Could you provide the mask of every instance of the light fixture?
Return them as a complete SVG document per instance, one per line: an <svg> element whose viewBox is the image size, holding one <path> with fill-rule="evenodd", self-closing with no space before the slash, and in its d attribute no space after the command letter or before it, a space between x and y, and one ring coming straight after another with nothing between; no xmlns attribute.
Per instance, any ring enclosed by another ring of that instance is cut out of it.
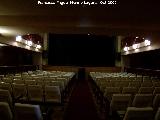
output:
<svg viewBox="0 0 160 120"><path fill-rule="evenodd" d="M126 51L127 52L129 48L126 46L124 47L124 51Z"/></svg>
<svg viewBox="0 0 160 120"><path fill-rule="evenodd" d="M138 48L138 44L134 44L132 45L133 49L137 49Z"/></svg>
<svg viewBox="0 0 160 120"><path fill-rule="evenodd" d="M28 40L27 43L28 46L32 46L32 41L30 40Z"/></svg>
<svg viewBox="0 0 160 120"><path fill-rule="evenodd" d="M16 39L17 42L21 42L22 40L22 36L17 36Z"/></svg>
<svg viewBox="0 0 160 120"><path fill-rule="evenodd" d="M27 45L28 41L26 40L24 40L23 43Z"/></svg>
<svg viewBox="0 0 160 120"><path fill-rule="evenodd" d="M147 46L148 46L152 43L150 41L146 39L144 42L146 47Z"/></svg>
<svg viewBox="0 0 160 120"><path fill-rule="evenodd" d="M39 49L41 48L41 45L38 44L37 46L36 44L36 48Z"/></svg>
<svg viewBox="0 0 160 120"><path fill-rule="evenodd" d="M134 37L135 39L134 40L134 44L131 46L127 46L127 42L124 48L122 49L126 52L131 50L140 51L138 50L137 49L144 47L150 46L151 45L151 41L147 39L143 38L136 36L138 37ZM140 40L144 42L137 42L139 41L140 41ZM137 40L137 39L138 39L139 40ZM147 49L148 49L148 48L147 47Z"/></svg>
<svg viewBox="0 0 160 120"><path fill-rule="evenodd" d="M39 40L37 44L34 43L34 41L33 43L31 39L23 39L22 36L18 36L20 35L16 36L16 40L14 44L16 46L22 46L27 49L34 49L35 51L39 51L42 47L40 43L39 44Z"/></svg>

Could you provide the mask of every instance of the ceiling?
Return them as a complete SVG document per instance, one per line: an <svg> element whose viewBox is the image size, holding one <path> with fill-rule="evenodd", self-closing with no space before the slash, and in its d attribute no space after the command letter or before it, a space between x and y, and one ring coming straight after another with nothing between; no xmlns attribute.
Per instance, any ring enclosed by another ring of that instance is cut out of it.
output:
<svg viewBox="0 0 160 120"><path fill-rule="evenodd" d="M51 33L84 34L96 34L119 35L159 35L160 31L160 17L159 13L160 9L158 1L142 0L137 0L132 1L126 0L116 0L116 4L112 5L106 4L101 6L100 1L95 1L99 4L95 5L59 5L56 0L39 0L41 3L48 2L56 2L56 5L50 4L47 5L45 4L42 5L38 4L38 0L3 0L4 1L0 1L0 33L2 34L15 36L13 35L21 35L30 33L35 34L39 34L51 32ZM62 1L66 2L66 0L58 1L62 2ZM85 2L81 0L81 2ZM79 0L72 0L77 1Z"/></svg>

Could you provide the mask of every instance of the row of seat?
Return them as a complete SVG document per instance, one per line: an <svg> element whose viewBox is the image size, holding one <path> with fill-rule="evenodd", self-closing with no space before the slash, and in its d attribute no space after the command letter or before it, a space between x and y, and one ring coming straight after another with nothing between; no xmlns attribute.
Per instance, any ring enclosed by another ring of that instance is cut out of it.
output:
<svg viewBox="0 0 160 120"><path fill-rule="evenodd" d="M151 81L146 81L140 82L142 81L137 81L123 80L110 81L103 79L96 79L95 82L98 86L103 86L104 85L112 87L138 87L136 88L143 87L160 87L160 81L153 81L155 82Z"/></svg>
<svg viewBox="0 0 160 120"><path fill-rule="evenodd" d="M34 80L45 81L49 81L54 79L55 80L61 78L69 79L73 77L75 73L71 72L65 72L59 73L61 72L56 73L58 72L47 72L47 75L46 73L32 74L20 75L22 74L14 75L10 74L6 76L1 77L0 81L1 80L3 82L13 83L15 79L16 80L25 80L23 81L28 80Z"/></svg>
<svg viewBox="0 0 160 120"><path fill-rule="evenodd" d="M62 104L63 100L63 98L61 94L58 86L47 86L45 87L45 91L43 91L42 87L37 85L32 85L27 88L29 89L26 89L24 85L18 84L17 88L13 90L13 94L12 96L8 90L6 90L0 89L0 101L6 101L12 105L12 104L16 102L29 103L43 104L44 103L61 104Z"/></svg>
<svg viewBox="0 0 160 120"><path fill-rule="evenodd" d="M0 119L3 120L34 120L43 120L43 118L39 105L34 105L26 104L16 103L14 108L14 112L12 113L8 104L9 103L4 102L0 102L0 114L1 112ZM126 112L123 118L123 120L159 120L160 118L160 108L158 109L156 113L155 114L152 107L142 108L128 107Z"/></svg>
<svg viewBox="0 0 160 120"><path fill-rule="evenodd" d="M123 119L126 120L131 120L127 117L129 113L138 110L144 109L144 110L149 107L152 109L149 111L153 111L155 112L160 106L160 81L156 78L154 77L152 78L148 76L137 76L133 74L127 73L106 73L94 72L90 72L91 77L94 82L92 87L98 102L103 108L105 105L105 110L110 109L110 114L114 111L118 112L120 116L121 115L125 115ZM149 117L145 120L153 120L153 115L152 113L152 117ZM138 111L137 115L141 115L143 113L139 112ZM130 115L129 115L130 118L132 116ZM134 120L138 120L138 118ZM156 120L160 119L160 118L156 119Z"/></svg>
<svg viewBox="0 0 160 120"><path fill-rule="evenodd" d="M43 116L39 105L35 105L27 104L16 103L14 106L14 111L12 108L12 111L8 103L6 102L0 102L0 120L43 120Z"/></svg>
<svg viewBox="0 0 160 120"><path fill-rule="evenodd" d="M2 80L1 78L2 82L0 82L0 89L2 89L9 90L14 99L15 99L20 96L24 96L22 98L25 100L29 100L32 98L37 96L39 99L39 101L44 101L44 99L42 99L42 96L47 96L49 92L53 91L55 95L63 94L66 89L69 82L74 75L76 73L70 72L65 72L55 71L49 72L45 71L41 71L35 72L38 74L36 74L31 71L28 72L30 73L23 73L24 79L20 79L22 78L22 74L18 74L14 75L10 74L4 77L3 75ZM36 93L37 91L37 95L31 95L35 93ZM15 77L20 77L19 78L13 79ZM42 78L45 77L45 79ZM29 96L34 96L32 97ZM26 97L27 96L29 97Z"/></svg>
<svg viewBox="0 0 160 120"><path fill-rule="evenodd" d="M50 102L55 103L59 103L63 102L63 97L64 99L65 94L67 91L68 86L67 86L70 80L71 79L67 79L63 78L62 79L58 77L58 79L51 79L56 81L41 81L41 82L37 80L17 80L18 82L11 83L1 82L0 85L0 89L7 90L9 91L14 101L19 102L37 102L46 103ZM72 77L71 73L68 77Z"/></svg>
<svg viewBox="0 0 160 120"><path fill-rule="evenodd" d="M105 87L104 91L101 89L99 90L103 91L101 93L105 95L106 94L122 93L127 94L133 94L131 95L140 94L152 94L153 95L160 94L160 87L154 87L156 88L152 87L141 87L138 89L135 87L122 87L124 88L118 87Z"/></svg>
<svg viewBox="0 0 160 120"><path fill-rule="evenodd" d="M100 78L113 81L120 80L125 80L136 81L134 80L143 81L147 81L145 80L150 81L148 80L152 81L155 81L160 79L157 77L146 76L138 75L130 73L123 72L119 73L110 73L96 72L90 72L91 73L89 73L91 77L92 75L93 80Z"/></svg>
<svg viewBox="0 0 160 120"><path fill-rule="evenodd" d="M55 101L60 102L61 100L61 95L62 97L65 93L65 89L66 89L63 84L62 82L54 81L53 80L52 84L48 84L44 86L40 85L18 84L0 83L0 89L9 90L9 91L11 94L14 100L33 101L41 102L45 101L43 100L48 101L49 97L53 96L52 97L53 100L53 98L56 99L51 101Z"/></svg>
<svg viewBox="0 0 160 120"><path fill-rule="evenodd" d="M13 82L15 83L12 83L0 82L0 88L3 89L7 89L11 91L12 91L13 88L19 84L21 84L22 86L22 84L26 86L27 87L30 85L39 85L43 87L48 86L59 86L61 91L63 91L67 85L69 81L66 82L65 79L62 81L58 80L50 81L42 82L42 81L28 80L24 82L22 80L18 81L20 80Z"/></svg>
<svg viewBox="0 0 160 120"><path fill-rule="evenodd" d="M156 95L154 98L152 94L136 94L133 98L131 94L113 94L112 97L109 102L110 104L110 108L118 110L118 109L122 110L126 110L127 107L153 107L154 109L158 109L156 108L160 107L160 94L156 94ZM106 96L107 98L109 97L107 96Z"/></svg>
<svg viewBox="0 0 160 120"><path fill-rule="evenodd" d="M121 119L126 120L160 120L160 108L158 109L156 113L155 114L152 107L140 108L132 107L128 107L126 112L123 118Z"/></svg>
<svg viewBox="0 0 160 120"><path fill-rule="evenodd" d="M53 71L47 72L49 71L30 71L19 74L12 75L14 74L2 75L0 77L0 105L2 101L3 103L4 101L6 105L7 103L9 107L12 114L10 114L10 112L6 112L7 116L11 115L11 117L3 119L1 120L12 120L9 118L13 118L15 120L42 120L42 114L40 114L40 106L42 107L43 105L44 109L48 109L51 106L61 106L63 109L63 104L64 96L71 90L69 90L71 85L72 79L75 74L74 72L69 72ZM0 120L5 116L0 116ZM2 110L3 111L0 106L0 108L0 114Z"/></svg>

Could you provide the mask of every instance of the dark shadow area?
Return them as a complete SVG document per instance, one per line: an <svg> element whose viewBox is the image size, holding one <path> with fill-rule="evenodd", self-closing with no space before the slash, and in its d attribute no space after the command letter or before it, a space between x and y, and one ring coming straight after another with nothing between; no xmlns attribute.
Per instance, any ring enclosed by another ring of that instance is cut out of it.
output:
<svg viewBox="0 0 160 120"><path fill-rule="evenodd" d="M155 50L144 52L138 53L130 55L129 54L130 60L130 64L131 66L129 67L134 68L140 68L149 69L153 69L157 70L155 69L160 69L160 49L156 50Z"/></svg>

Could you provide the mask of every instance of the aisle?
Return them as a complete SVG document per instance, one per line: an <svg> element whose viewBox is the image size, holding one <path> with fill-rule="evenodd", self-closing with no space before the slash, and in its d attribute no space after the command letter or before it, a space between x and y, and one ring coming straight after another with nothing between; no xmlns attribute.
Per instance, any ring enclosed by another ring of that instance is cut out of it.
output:
<svg viewBox="0 0 160 120"><path fill-rule="evenodd" d="M86 80L78 80L76 85L70 98L70 99L67 109L65 113L65 117L64 120L101 120L98 117L94 102L92 96L88 83L88 81Z"/></svg>

